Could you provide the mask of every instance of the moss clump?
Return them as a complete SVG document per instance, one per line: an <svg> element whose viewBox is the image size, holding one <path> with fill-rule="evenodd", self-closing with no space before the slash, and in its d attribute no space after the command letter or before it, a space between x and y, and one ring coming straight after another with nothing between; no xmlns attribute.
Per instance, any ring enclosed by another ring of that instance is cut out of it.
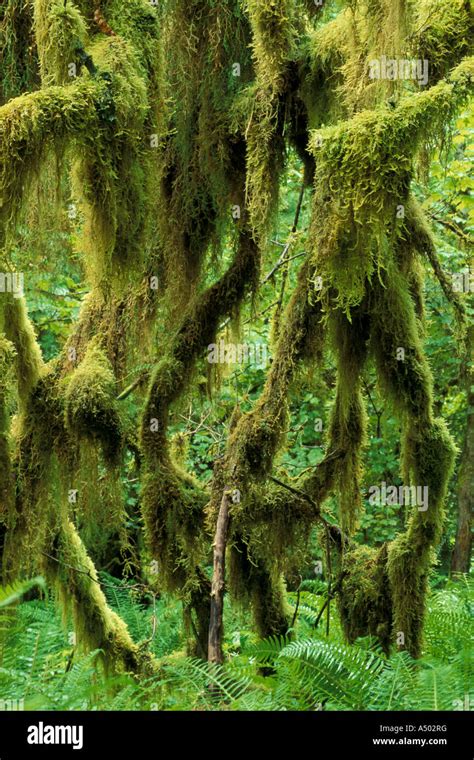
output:
<svg viewBox="0 0 474 760"><path fill-rule="evenodd" d="M179 591L184 598L188 597L195 585L195 573L204 551L203 539L204 507L207 500L207 496L196 480L182 470L170 460L166 461L166 453L162 460L155 463L152 471L146 473L143 480L142 507L147 543L151 556L158 564L159 571L158 580L161 588L174 592Z"/></svg>
<svg viewBox="0 0 474 760"><path fill-rule="evenodd" d="M79 80L67 87L52 87L23 95L9 102L0 109L0 220L4 225L18 215L27 196L26 191L31 180L36 175L49 148L54 148L60 156L66 140L94 134L98 127L96 106L105 87L103 82L94 82L87 80Z"/></svg>
<svg viewBox="0 0 474 760"><path fill-rule="evenodd" d="M51 559L45 559L44 566L48 578L55 586L60 596L65 614L71 609L79 645L88 650L101 650L104 664L107 669L151 675L156 669L156 664L150 654L141 650L132 640L125 623L108 606L100 585L96 571L86 552L78 533L70 521L66 521L58 532L50 549Z"/></svg>
<svg viewBox="0 0 474 760"><path fill-rule="evenodd" d="M2 474L0 482L0 523L5 523L12 504L14 495L11 462L9 426L10 419L8 406L11 387L13 383L12 370L16 353L13 344L0 333L0 470Z"/></svg>
<svg viewBox="0 0 474 760"><path fill-rule="evenodd" d="M338 597L338 602L344 633L348 641L352 643L359 637L370 635L378 639L386 654L389 653L392 635L392 600L387 571L387 548L385 544L380 550L362 546L344 553L341 571L342 576L341 587Z"/></svg>
<svg viewBox="0 0 474 760"><path fill-rule="evenodd" d="M65 3L61 0L34 0L35 39L38 48L41 74L43 85L64 84L71 81L71 65L78 65L78 50L83 48L86 38L86 25L79 11L70 3Z"/></svg>
<svg viewBox="0 0 474 760"><path fill-rule="evenodd" d="M420 424L429 424L431 420L432 396L432 378L430 369L422 349L413 301L410 295L410 283L396 269L391 267L383 278L382 284L378 283L373 287L371 346L377 369L378 381L382 392L388 396L400 414L418 420Z"/></svg>
<svg viewBox="0 0 474 760"><path fill-rule="evenodd" d="M294 14L295 9L292 0L248 0L248 11L253 37L252 45L257 79L261 84L265 83L270 89L277 93L281 91L287 63L292 59L294 52L295 34L296 34Z"/></svg>
<svg viewBox="0 0 474 760"><path fill-rule="evenodd" d="M84 131L76 151L72 182L74 195L79 202L84 218L81 246L86 255L88 276L93 285L105 294L122 295L143 259L150 200L148 194L153 172L151 158L143 139L143 134L150 109L147 84L139 57L128 41L119 37L100 37L89 48L97 70L94 80L105 84L103 95L97 102L97 129Z"/></svg>
<svg viewBox="0 0 474 760"><path fill-rule="evenodd" d="M228 552L229 558L229 590L232 598L242 604L251 603L256 628L261 638L286 635L289 625L289 609L286 603L284 581L275 564L269 559L264 559L254 554L241 536L237 536Z"/></svg>
<svg viewBox="0 0 474 760"><path fill-rule="evenodd" d="M462 58L472 53L472 42L474 31L474 17L471 3L467 0L423 0L417 6L417 15L414 25L416 32L410 41L413 53L417 58L429 60L430 84L448 75L450 69L459 63Z"/></svg>
<svg viewBox="0 0 474 760"><path fill-rule="evenodd" d="M388 571L394 608L393 613L394 633L403 632L405 639L405 646L415 658L421 654L422 636L428 576L433 560L433 549L437 547L441 536L444 519L443 504L454 463L455 449L452 439L443 420L434 420L431 425L412 424L407 433L403 449L404 469L410 479L410 483L428 488L428 508L422 512L416 507L410 518L407 530L390 544L388 554Z"/></svg>
<svg viewBox="0 0 474 760"><path fill-rule="evenodd" d="M0 9L0 59L2 63L2 70L0 74L0 105L27 90L33 89L38 85L37 67L38 69L37 52L34 43L32 12L29 0L6 0Z"/></svg>
<svg viewBox="0 0 474 760"><path fill-rule="evenodd" d="M115 378L110 364L98 341L94 340L89 345L83 360L70 377L65 390L65 424L71 435L77 438L85 437L100 443L107 460L115 461L121 449L123 437L116 399L116 387Z"/></svg>
<svg viewBox="0 0 474 760"><path fill-rule="evenodd" d="M28 316L25 300L3 295L2 298L6 299L3 311L3 329L6 336L11 342L15 348L15 369L20 409L24 411L28 402L30 394L38 381L43 369L43 361L40 349L36 339L33 326Z"/></svg>
<svg viewBox="0 0 474 760"><path fill-rule="evenodd" d="M315 261L323 283L322 296L325 303L340 307L347 312L363 300L367 283L387 267L392 256L393 244L399 235L401 226L397 221L396 208L407 203L415 156L422 143L426 144L438 134L443 133L444 126L466 98L473 84L474 59L467 59L453 71L448 80L439 83L427 91L402 99L395 110L385 106L357 114L348 122L324 129L312 135L311 146L317 167L315 179L314 210L311 234Z"/></svg>

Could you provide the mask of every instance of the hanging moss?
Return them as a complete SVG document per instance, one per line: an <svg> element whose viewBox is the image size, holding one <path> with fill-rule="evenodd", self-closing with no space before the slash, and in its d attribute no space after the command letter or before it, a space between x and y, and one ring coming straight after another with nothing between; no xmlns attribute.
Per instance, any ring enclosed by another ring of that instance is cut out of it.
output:
<svg viewBox="0 0 474 760"><path fill-rule="evenodd" d="M202 263L208 250L219 244L232 221L232 208L239 206L243 215L244 207L243 192L245 160L245 147L241 135L231 134L228 115L235 92L248 80L251 72L248 24L238 1L226 0L212 5L202 0L174 0L168 6L163 32L162 44L168 52L164 66L165 91L167 106L167 119L159 136L158 157L160 168L160 198L158 204L159 233L166 277L175 303L185 303L199 275Z"/></svg>
<svg viewBox="0 0 474 760"><path fill-rule="evenodd" d="M189 595L189 605L185 607L185 627L189 635L192 634L187 643L187 656L198 656L206 660L208 656L208 634L210 611L211 585L208 578L200 568L196 568L195 581L192 585Z"/></svg>
<svg viewBox="0 0 474 760"><path fill-rule="evenodd" d="M122 429L116 401L116 388L114 375L110 364L97 340L90 342L83 360L71 376L65 391L65 425L72 435L78 438L83 436L91 440L100 442L106 459L115 462L122 445Z"/></svg>
<svg viewBox="0 0 474 760"><path fill-rule="evenodd" d="M23 95L9 102L0 109L0 222L5 224L18 214L22 207L28 185L43 161L48 149L53 146L60 154L66 140L86 134L91 135L97 131L96 103L105 87L105 83L80 80L67 87L52 87Z"/></svg>
<svg viewBox="0 0 474 760"><path fill-rule="evenodd" d="M262 83L266 83L269 88L276 92L281 92L286 65L292 57L295 39L294 5L292 0L247 0L249 16L254 40L252 44L257 78Z"/></svg>
<svg viewBox="0 0 474 760"><path fill-rule="evenodd" d="M156 671L156 664L151 656L146 650L142 650L132 641L126 625L108 606L98 580L96 571L86 552L78 534L72 523L67 521L62 526L54 541L52 549L55 557L45 560L44 565L48 579L55 585L61 598L65 613L72 611L75 630L79 646L88 650L101 650L104 664L107 670L118 670L149 675Z"/></svg>
<svg viewBox="0 0 474 760"><path fill-rule="evenodd" d="M362 460L363 449L366 444L367 415L360 387L361 375L367 355L369 335L369 321L364 309L353 310L350 323L342 312L337 311L331 315L330 323L332 342L337 358L337 380L336 395L329 426L327 450L339 454L334 463L331 475L338 494L342 529L349 534L355 529L362 504L361 496L363 469Z"/></svg>
<svg viewBox="0 0 474 760"><path fill-rule="evenodd" d="M283 101L286 89L290 61L294 53L295 34L294 5L291 0L248 0L249 19L252 31L252 46L256 77L245 132L247 144L246 204L251 224L257 238L264 241L278 198L279 178L284 165L285 145L283 138L284 118Z"/></svg>
<svg viewBox="0 0 474 760"><path fill-rule="evenodd" d="M410 296L409 283L398 270L390 268L383 279L383 285L378 283L373 290L372 310L373 316L371 336L371 346L375 359L379 384L383 394L389 397L401 415L416 419L425 424L430 424L432 415L432 376L421 346L413 301Z"/></svg>
<svg viewBox="0 0 474 760"><path fill-rule="evenodd" d="M130 552L130 548L126 528L127 515L125 509L125 499L120 468L116 466L111 466L109 461L103 457L100 448L95 441L91 442L86 438L81 438L75 457L69 483L78 491L78 501L76 511L81 537L91 558L101 566L107 553L108 546L114 536L114 551L123 555Z"/></svg>
<svg viewBox="0 0 474 760"><path fill-rule="evenodd" d="M281 576L274 577L263 565L252 568L250 580L252 606L256 628L261 638L267 638L271 636L283 636L287 634L289 625L289 608L286 602L286 590Z"/></svg>
<svg viewBox="0 0 474 760"><path fill-rule="evenodd" d="M443 504L454 463L455 446L443 420L434 420L430 426L412 425L408 431L404 444L405 471L410 474L410 483L427 487L429 496L428 508L424 511L414 508L406 531L390 544L388 554L388 571L394 608L393 613L394 633L402 632L404 636L404 646L415 658L421 655L423 626L425 611L428 577L433 561L433 550L438 544L441 537L444 519Z"/></svg>
<svg viewBox="0 0 474 760"><path fill-rule="evenodd" d="M43 361L40 349L37 343L33 326L28 317L26 306L24 299L11 297L3 294L1 298L6 299L3 311L3 329L7 338L11 341L15 348L15 366L19 400L22 411L26 407L31 392L38 381L43 367Z"/></svg>
<svg viewBox="0 0 474 760"><path fill-rule="evenodd" d="M98 130L83 133L73 173L73 192L78 201L85 220L80 243L87 257L88 276L93 284L106 292L112 289L121 292L142 259L142 252L146 230L148 184L151 170L150 161L142 135L149 108L147 90L141 74L140 62L134 51L124 39L112 37L98 40L90 49L102 81L107 82L107 96L98 107Z"/></svg>
<svg viewBox="0 0 474 760"><path fill-rule="evenodd" d="M278 570L269 559L265 560L252 555L247 544L240 537L233 544L229 552L229 590L233 599L243 604L251 604L256 628L260 638L286 635L289 625L289 608L286 602L284 585L282 577Z"/></svg>
<svg viewBox="0 0 474 760"><path fill-rule="evenodd" d="M64 466L67 462L68 440L63 424L63 408L54 372L50 368L44 372L30 391L26 405L14 429L16 451L13 463L16 482L15 504L9 516L5 552L5 568L8 577L15 577L22 571L33 575L38 572L38 564L47 534L67 507L68 488L64 474ZM56 451L62 451L60 463Z"/></svg>
<svg viewBox="0 0 474 760"><path fill-rule="evenodd" d="M0 482L0 524L5 524L14 499L14 482L12 476L10 434L9 427L9 398L13 382L12 371L16 353L13 344L0 333L0 470L2 474Z"/></svg>
<svg viewBox="0 0 474 760"><path fill-rule="evenodd" d="M474 19L471 3L467 0L423 0L416 6L417 14L414 22L415 32L410 40L413 55L421 59L425 59L429 61L430 83L433 83L446 76L451 68L459 63L462 58L472 53L472 42L474 31Z"/></svg>
<svg viewBox="0 0 474 760"><path fill-rule="evenodd" d="M142 506L147 544L152 557L158 563L160 588L171 591L180 591L185 598L190 593L195 583L194 575L197 565L201 561L204 548L202 544L203 510L207 497L198 482L171 462L161 462L156 464L152 472L147 472L143 479Z"/></svg>
<svg viewBox="0 0 474 760"><path fill-rule="evenodd" d="M387 571L387 548L385 544L380 550L362 546L345 553L341 570L342 574L341 590L338 595L338 602L344 633L348 641L352 643L359 637L370 635L378 640L386 654L389 654L392 638L392 600Z"/></svg>
<svg viewBox="0 0 474 760"><path fill-rule="evenodd" d="M442 286L444 294L453 306L458 338L462 347L466 338L468 323L467 315L462 302L452 290L451 283L448 277L439 266L436 266L437 258L437 248L434 237L422 208L412 197L406 210L405 221L406 230L400 242L399 249L402 261L401 268L410 280L411 292L418 315L423 323L423 304L422 283L423 279L421 259L428 259L431 265L435 268L436 274Z"/></svg>
<svg viewBox="0 0 474 760"><path fill-rule="evenodd" d="M396 214L397 206L406 204L413 168L413 159L422 141L427 142L439 131L467 96L474 64L469 58L451 73L449 81L442 81L429 90L403 99L395 110L387 107L359 113L349 122L323 130L312 137L311 144L317 167L315 186L313 223L311 235L319 274L322 278L324 300L329 298L329 288L335 288L335 304L346 310L362 301L367 281L378 275L390 259L393 241L399 231Z"/></svg>
<svg viewBox="0 0 474 760"><path fill-rule="evenodd" d="M33 24L31 8L29 0L6 0L0 9L0 59L2 63L2 70L0 76L0 105L28 90L34 89L38 85L37 66L37 52L32 28Z"/></svg>
<svg viewBox="0 0 474 760"><path fill-rule="evenodd" d="M298 275L298 283L287 308L275 354L263 391L254 409L240 419L229 437L225 468L242 487L250 480L262 480L268 475L274 458L283 441L287 422L287 394L295 372L299 363L305 360L315 360L320 354L322 346L323 336L320 323L321 315L319 301L314 303L309 300L308 289L311 276L308 266L303 266Z"/></svg>
<svg viewBox="0 0 474 760"><path fill-rule="evenodd" d="M46 85L67 83L74 75L69 66L78 64L78 50L83 48L86 37L86 25L81 15L72 3L65 3L61 0L34 0L34 10L35 38L38 49L42 82Z"/></svg>

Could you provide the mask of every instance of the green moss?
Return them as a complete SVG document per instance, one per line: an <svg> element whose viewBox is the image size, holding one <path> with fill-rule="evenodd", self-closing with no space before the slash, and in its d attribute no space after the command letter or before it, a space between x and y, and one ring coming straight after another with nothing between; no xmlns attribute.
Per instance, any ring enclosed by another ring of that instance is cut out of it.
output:
<svg viewBox="0 0 474 760"><path fill-rule="evenodd" d="M332 343L337 359L337 377L336 396L331 415L328 434L327 450L337 455L332 468L331 477L339 497L339 507L342 529L349 534L355 529L362 504L361 496L363 469L362 460L363 449L366 444L367 415L364 400L361 393L361 375L368 352L369 322L365 309L353 310L350 322L342 312L336 311L331 314L329 323Z"/></svg>
<svg viewBox="0 0 474 760"><path fill-rule="evenodd" d="M246 202L251 224L257 238L264 241L277 204L279 180L284 165L285 145L283 138L284 119L283 112L283 97L287 88L290 61L293 57L296 34L293 1L288 0L248 0L248 10L252 36L252 47L256 77L245 129L247 153Z"/></svg>
<svg viewBox="0 0 474 760"><path fill-rule="evenodd" d="M422 654L422 636L429 574L435 558L434 550L441 539L444 519L443 504L453 467L455 449L450 435L443 420L436 420L430 425L412 421L404 441L404 470L410 484L428 488L428 504L426 510L414 506L406 530L379 551L368 547L359 547L344 553L342 563L342 580L339 603L344 631L349 641L368 634L377 636L387 654L391 643L397 643L398 647L407 650L414 658Z"/></svg>
<svg viewBox="0 0 474 760"><path fill-rule="evenodd" d="M421 345L423 303L420 258L430 244L429 233L408 192L419 153L444 137L447 122L463 103L472 84L473 62L469 59L448 73L466 51L467 3L425 0L410 29L405 1L374 0L321 10L322 25L295 0L221 0L171 0L156 10L145 0L101 0L100 11L114 32L108 36L94 19L95 3L35 0L36 38L45 88L0 107L0 223L8 245L34 175L52 152L59 163L68 149L74 166L73 195L82 208L78 249L86 254L90 296L67 348L75 347L81 364L71 373L66 350L58 363L45 371L24 307L11 303L5 333L14 345L21 411L16 429L18 490L11 516L9 547L18 569L26 546L33 562L49 553L48 572L70 596L83 641L104 648L107 660L126 670L142 668L138 651L119 621L107 610L94 570L70 518L66 489L78 481L83 494L75 515L88 539L123 519L122 495L101 477L104 466L118 461L124 437L115 399L119 382L142 361L139 348L165 333L143 406L139 458L143 469L142 508L149 551L158 564L160 587L177 592L184 602L189 627L196 623L202 656L209 609L209 583L198 566L208 561L209 536L224 486L241 489L241 502L231 505L230 593L252 603L260 635L285 632L287 621L281 575L303 559L309 533L329 492L337 494L344 531L354 530L359 512L366 415L360 380L368 350L374 355L381 390L393 403L404 425L403 466L406 483L428 483L434 501L427 513L414 513L406 530L386 551L350 550L338 543L345 572L340 601L346 636L351 640L367 632L378 637L387 651L391 625L405 626L409 651L417 653L431 551L440 539L443 497L453 457L448 434L432 416L432 377ZM169 442L169 414L189 388L197 362L216 338L222 319L236 317L246 294L258 284L260 252L273 219L287 144L295 144L310 176L316 167L309 261L304 264L280 328L265 386L252 411L233 420L225 460L216 466L211 497L180 467L181 453ZM311 499L268 483L286 435L289 390L302 366L319 362L326 334L336 359L338 376L324 462L294 484ZM406 44L434 61L433 77L448 77L420 93L410 92L410 86L369 82L366 69L371 56L404 52ZM151 300L146 276L159 273L165 310L148 309L159 327L132 346L144 322L136 319L141 305ZM229 241L236 246L231 266L204 290L199 284L207 255L218 264ZM8 468L8 422L0 391L0 455ZM68 65L84 59L84 50L90 58L70 83ZM382 102L391 90L404 93L397 105ZM232 208L239 206L242 220L231 220ZM396 218L398 205L405 205L405 221Z"/></svg>
<svg viewBox="0 0 474 760"><path fill-rule="evenodd" d="M394 241L399 234L401 225L397 223L397 206L406 204L417 150L444 130L444 126L466 98L472 85L473 59L467 59L452 72L448 81L441 82L424 92L404 98L394 110L386 106L356 114L350 121L323 130L311 136L311 145L317 166L315 182L314 209L311 233L314 255L323 284L322 298L348 311L363 300L367 281L379 276L391 259Z"/></svg>
<svg viewBox="0 0 474 760"><path fill-rule="evenodd" d="M273 91L277 93L281 91L287 63L292 59L294 52L295 35L294 4L291 0L247 0L249 17L253 36L252 45L257 78L261 85L265 84Z"/></svg>
<svg viewBox="0 0 474 760"><path fill-rule="evenodd" d="M323 339L320 323L321 314L319 302L312 303L308 295L310 274L306 265L299 272L298 283L286 310L274 358L268 374L264 389L253 410L240 418L235 428L229 436L225 467L231 477L229 482L236 478L243 487L250 480L262 480L268 475L274 458L284 440L287 422L287 397L289 388L299 365L305 360L315 360L320 353Z"/></svg>
<svg viewBox="0 0 474 760"><path fill-rule="evenodd" d="M155 449L159 452L166 436L168 411L170 406L183 392L187 385L196 360L204 353L209 345L214 342L220 321L227 315L233 314L239 307L245 295L253 287L259 270L259 253L248 231L244 230L238 238L233 262L219 280L202 293L196 296L188 308L173 339L168 353L157 365L151 380L146 405L143 413L141 439L145 454L152 462ZM158 421L156 430L151 429L149 422L154 419Z"/></svg>
<svg viewBox="0 0 474 760"><path fill-rule="evenodd" d="M361 546L347 552L343 556L341 589L338 595L338 603L344 634L351 644L359 637L370 635L378 639L386 654L389 653L392 636L392 601L387 572L387 548L385 544L381 549Z"/></svg>
<svg viewBox="0 0 474 760"><path fill-rule="evenodd" d="M286 591L282 577L277 567L270 558L264 559L255 554L239 535L233 543L229 551L229 590L233 599L243 604L251 603L256 628L259 635L262 639L271 636L281 636L286 635L289 625L289 609L286 603Z"/></svg>
<svg viewBox="0 0 474 760"><path fill-rule="evenodd" d="M29 0L6 0L0 9L0 59L2 63L2 69L0 75L0 105L8 100L36 87L38 83L37 69L38 65L36 48L34 42L32 12Z"/></svg>
<svg viewBox="0 0 474 760"><path fill-rule="evenodd" d="M233 134L229 126L229 112L235 93L249 78L251 69L248 24L239 4L232 0L211 4L198 0L174 0L168 6L163 26L162 45L168 52L164 62L163 85L166 100L165 121L158 124L159 144L157 152L160 169L160 198L157 205L160 242L166 279L172 293L172 299L180 305L186 302L198 278L206 252L217 248L232 223L232 207L237 206L244 210L243 190L245 165L245 145L241 135ZM233 70L236 63L240 66L240 76L234 75Z"/></svg>
<svg viewBox="0 0 474 760"><path fill-rule="evenodd" d="M63 425L63 407L54 372L50 368L43 372L29 393L27 401L12 430L15 452L12 463L15 475L15 501L9 516L5 550L5 569L8 576L15 577L22 571L32 575L38 571L38 563L47 533L67 508L67 485L64 468L69 448L68 437ZM56 454L61 451L61 458Z"/></svg>
<svg viewBox="0 0 474 760"><path fill-rule="evenodd" d="M84 132L77 151L73 175L73 194L77 199L85 219L80 244L86 255L88 276L91 282L104 291L122 292L142 261L150 200L147 193L152 174L151 156L144 141L143 134L150 107L146 83L142 75L141 63L135 51L126 40L116 37L101 37L91 46L90 51L98 71L97 80L105 83L104 98L97 103L97 126L95 130Z"/></svg>
<svg viewBox="0 0 474 760"><path fill-rule="evenodd" d="M65 3L61 0L34 0L35 39L38 48L41 74L43 85L64 84L71 80L71 64L78 66L78 49L83 48L86 37L86 25L79 11L70 3Z"/></svg>
<svg viewBox="0 0 474 760"><path fill-rule="evenodd" d="M65 424L70 433L77 438L85 437L101 443L106 460L115 461L122 447L122 429L116 401L116 386L115 379L111 366L98 341L94 340L89 345L83 360L71 376L65 390Z"/></svg>
<svg viewBox="0 0 474 760"><path fill-rule="evenodd" d="M382 393L390 399L401 415L416 419L425 424L430 424L432 401L432 376L421 346L414 304L410 294L410 282L396 268L390 267L383 278L382 284L377 282L373 289L371 347L376 363L378 380Z"/></svg>
<svg viewBox="0 0 474 760"><path fill-rule="evenodd" d="M203 538L204 506L208 498L198 483L171 461L156 462L152 472L147 472L143 479L142 502L141 506L145 524L145 533L149 550L152 557L159 565L158 581L161 588L180 593L182 597L188 598L196 582L196 568L203 557L204 549Z"/></svg>
<svg viewBox="0 0 474 760"><path fill-rule="evenodd" d="M149 675L156 671L156 664L150 654L141 650L132 640L125 623L108 606L100 585L96 571L86 552L78 533L71 522L66 521L56 536L50 552L54 552L53 559L45 559L44 566L48 579L54 584L60 596L65 614L70 610L73 614L74 624L79 646L89 651L101 650L105 667L109 670L122 671Z"/></svg>
<svg viewBox="0 0 474 760"><path fill-rule="evenodd" d="M40 378L43 367L43 361L39 346L37 342L33 326L28 316L25 300L4 295L1 298L6 299L3 310L3 329L6 336L11 342L15 348L15 370L21 411L25 410L31 392Z"/></svg>
<svg viewBox="0 0 474 760"><path fill-rule="evenodd" d="M388 570L394 607L393 611L394 633L403 632L405 639L404 647L416 658L421 654L423 625L425 610L428 576L433 562L433 549L437 547L441 536L444 520L443 504L454 461L455 447L443 420L435 420L428 426L416 423L409 428L404 444L404 468L412 484L428 488L428 509L422 512L415 507L408 524L407 530L390 544L388 554Z"/></svg>
<svg viewBox="0 0 474 760"><path fill-rule="evenodd" d="M474 30L474 19L471 3L467 0L423 0L417 6L417 15L414 24L416 32L410 41L414 55L418 58L429 60L430 84L448 75L450 69L461 61L463 57L472 53L472 41Z"/></svg>
<svg viewBox="0 0 474 760"><path fill-rule="evenodd" d="M0 482L0 523L6 523L9 512L13 503L14 491L12 475L10 433L9 397L13 383L12 370L16 353L13 344L0 333L0 471L2 475Z"/></svg>
<svg viewBox="0 0 474 760"><path fill-rule="evenodd" d="M27 195L28 186L40 167L49 149L53 148L60 156L66 141L85 135L95 134L98 128L96 105L105 87L104 83L79 80L66 87L52 87L23 95L9 102L0 109L0 221L5 224L17 216Z"/></svg>

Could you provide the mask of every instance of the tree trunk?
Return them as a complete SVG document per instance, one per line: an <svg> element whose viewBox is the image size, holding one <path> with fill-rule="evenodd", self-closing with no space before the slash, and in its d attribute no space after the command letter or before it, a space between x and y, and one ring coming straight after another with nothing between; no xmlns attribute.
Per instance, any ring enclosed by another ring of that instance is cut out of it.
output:
<svg viewBox="0 0 474 760"><path fill-rule="evenodd" d="M456 539L452 558L451 569L452 573L468 573L470 569L472 546L472 520L474 476L474 393L472 389L472 378L467 370L465 374L467 389L468 414L459 470L458 487L458 515ZM467 356L469 357L473 343L474 330L471 326L467 343Z"/></svg>
<svg viewBox="0 0 474 760"><path fill-rule="evenodd" d="M229 507L230 503L230 491L225 488L222 498L217 523L214 544L213 576L212 580L209 634L208 647L208 662L223 663L222 641L223 633L223 613L225 582L225 557L227 537L230 521Z"/></svg>

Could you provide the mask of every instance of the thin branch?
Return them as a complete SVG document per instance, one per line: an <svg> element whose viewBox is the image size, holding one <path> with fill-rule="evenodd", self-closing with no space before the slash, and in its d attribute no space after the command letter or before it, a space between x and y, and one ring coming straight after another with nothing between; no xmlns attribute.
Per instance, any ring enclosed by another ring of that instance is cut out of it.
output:
<svg viewBox="0 0 474 760"><path fill-rule="evenodd" d="M147 380L149 376L149 372L144 372L139 375L133 382L116 397L116 401L121 401L125 399L139 386Z"/></svg>
<svg viewBox="0 0 474 760"><path fill-rule="evenodd" d="M295 608L290 627L290 629L293 629L295 625L299 608L300 603L301 587L302 579L300 575L300 583L297 590L297 597L296 604Z"/></svg>
<svg viewBox="0 0 474 760"><path fill-rule="evenodd" d="M65 567L73 571L87 576L93 582L102 587L117 589L117 584L110 584L93 577L90 572L90 571L75 567L43 551L40 553L44 556L60 565ZM150 587L144 584L134 584L125 586L126 590L141 590L154 595L154 593Z"/></svg>
<svg viewBox="0 0 474 760"><path fill-rule="evenodd" d="M444 219L431 212L428 212L429 217L446 228L470 245L474 245L474 239L466 233L457 225L453 222L449 220Z"/></svg>
<svg viewBox="0 0 474 760"><path fill-rule="evenodd" d="M437 255L433 245L428 243L424 247L424 251L431 265L435 275L439 282L446 298L451 304L455 310L458 319L461 324L466 323L467 315L464 305L456 292L452 289L451 284L447 275L443 269Z"/></svg>
<svg viewBox="0 0 474 760"><path fill-rule="evenodd" d="M334 532L338 537L338 539L346 544L350 544L351 542L350 538L345 534L343 532L339 526L328 521L321 513L321 508L319 504L306 493L287 484L273 476L269 476L269 479L310 504L316 509L315 518L322 523L329 532L330 537L334 540ZM336 455L329 455L319 464L321 464Z"/></svg>

